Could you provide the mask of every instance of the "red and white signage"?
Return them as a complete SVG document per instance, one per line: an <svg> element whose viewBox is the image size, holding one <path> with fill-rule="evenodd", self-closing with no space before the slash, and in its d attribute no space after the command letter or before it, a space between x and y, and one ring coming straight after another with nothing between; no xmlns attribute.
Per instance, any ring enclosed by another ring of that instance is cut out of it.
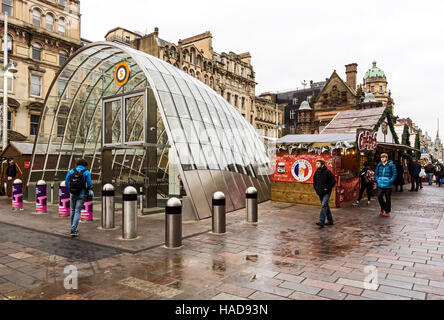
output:
<svg viewBox="0 0 444 320"><path fill-rule="evenodd" d="M357 133L357 146L359 151L363 151L365 150L369 151L373 151L376 149L377 143L377 132L376 132L372 130L358 130Z"/></svg>

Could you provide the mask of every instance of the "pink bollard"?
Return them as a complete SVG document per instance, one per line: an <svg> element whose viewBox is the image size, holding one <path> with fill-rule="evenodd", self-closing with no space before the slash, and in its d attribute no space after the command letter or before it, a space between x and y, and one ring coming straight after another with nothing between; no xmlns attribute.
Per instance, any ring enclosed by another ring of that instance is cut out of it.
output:
<svg viewBox="0 0 444 320"><path fill-rule="evenodd" d="M46 213L47 211L47 186L45 180L41 180L37 182L36 193L36 212L39 213Z"/></svg>
<svg viewBox="0 0 444 320"><path fill-rule="evenodd" d="M23 209L23 184L21 180L20 179L16 179L13 183L12 196L12 209L14 210L18 210L22 211Z"/></svg>
<svg viewBox="0 0 444 320"><path fill-rule="evenodd" d="M70 216L70 194L66 186L65 181L60 182L59 191L59 216L62 217Z"/></svg>
<svg viewBox="0 0 444 320"><path fill-rule="evenodd" d="M81 221L92 221L93 219L93 199L88 200L86 196L85 197L85 201L81 211Z"/></svg>

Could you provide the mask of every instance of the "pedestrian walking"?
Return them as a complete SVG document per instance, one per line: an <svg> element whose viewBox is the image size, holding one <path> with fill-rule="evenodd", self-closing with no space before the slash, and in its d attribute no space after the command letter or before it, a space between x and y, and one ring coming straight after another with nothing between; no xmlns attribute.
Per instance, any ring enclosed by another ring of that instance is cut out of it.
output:
<svg viewBox="0 0 444 320"><path fill-rule="evenodd" d="M0 185L1 183L0 190L0 195L2 196L6 195L6 177L6 172L8 165L8 160L6 159L2 159L0 162Z"/></svg>
<svg viewBox="0 0 444 320"><path fill-rule="evenodd" d="M322 228L326 225L333 225L333 219L329 205L329 200L333 189L336 183L334 176L328 168L327 168L323 159L318 159L316 162L316 167L317 169L314 175L313 185L316 192L320 199L321 205L320 220L315 224ZM324 222L327 217L327 223Z"/></svg>
<svg viewBox="0 0 444 320"><path fill-rule="evenodd" d="M396 163L397 179L396 177L395 184L395 192L398 192L398 188L399 188L399 192L403 192L403 185L405 184L404 175L404 168L402 164L401 160L397 160Z"/></svg>
<svg viewBox="0 0 444 320"><path fill-rule="evenodd" d="M78 228L79 221L81 216L81 212L83 204L84 204L85 196L94 197L94 194L92 190L92 184L91 175L87 168L88 168L88 163L85 159L81 159L76 162L76 168L69 171L65 179L65 183L67 188L70 193L70 206L71 210L70 214L71 222L71 236L75 237L79 235Z"/></svg>
<svg viewBox="0 0 444 320"><path fill-rule="evenodd" d="M397 177L397 172L396 167L393 162L388 160L388 154L384 153L380 155L381 162L377 166L375 170L375 177L378 187L378 199L381 209L379 214L389 217L391 212L391 195L393 187L393 184Z"/></svg>
<svg viewBox="0 0 444 320"><path fill-rule="evenodd" d="M16 165L14 160L10 160L8 166L6 170L7 184L7 196L10 197L12 196L12 188L13 182L15 179L17 175L17 165Z"/></svg>
<svg viewBox="0 0 444 320"><path fill-rule="evenodd" d="M420 183L420 179L419 175L421 170L421 165L417 162L416 158L412 158L412 161L410 162L409 169L409 173L411 177L411 189L408 191L416 191L416 193L419 189Z"/></svg>
<svg viewBox="0 0 444 320"><path fill-rule="evenodd" d="M375 180L374 176L374 172L369 166L368 162L364 162L364 167L359 174L359 176L361 180L361 186L359 195L358 200L353 204L358 206L363 196L364 191L366 190L367 192L367 199L368 197L367 205L371 204L371 199L372 195L374 182Z"/></svg>
<svg viewBox="0 0 444 320"><path fill-rule="evenodd" d="M439 187L441 187L443 183L442 180L444 177L444 165L439 161L438 161L435 166L435 174L437 181L438 188Z"/></svg>
<svg viewBox="0 0 444 320"><path fill-rule="evenodd" d="M433 184L433 179L435 168L431 161L429 161L427 165L425 167L425 171L427 178L428 184L431 185Z"/></svg>

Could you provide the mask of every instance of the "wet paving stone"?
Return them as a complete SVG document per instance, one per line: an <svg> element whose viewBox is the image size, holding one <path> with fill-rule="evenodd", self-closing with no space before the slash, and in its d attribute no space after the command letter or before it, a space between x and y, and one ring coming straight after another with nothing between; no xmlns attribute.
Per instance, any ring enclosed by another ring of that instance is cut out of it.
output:
<svg viewBox="0 0 444 320"><path fill-rule="evenodd" d="M161 246L135 253L124 252L118 249L2 223L0 223L0 299L49 299L68 300L89 299L94 300L187 299L295 299L299 300L420 299L438 300L444 298L444 231L439 225L444 216L441 200L444 195L444 190L426 186L419 194L393 194L393 213L391 218L380 217L376 200L368 207L346 207L332 210L336 220L334 226L322 229L314 225L319 215L319 207L291 206L268 202L259 205L259 222L256 226L245 223L245 210L227 214L227 234L220 237L206 232L183 240L183 248L169 251ZM77 267L79 289L66 291L63 286L66 266ZM365 284L369 268L376 268L379 282L376 290L367 290ZM195 224L208 224L207 220Z"/></svg>

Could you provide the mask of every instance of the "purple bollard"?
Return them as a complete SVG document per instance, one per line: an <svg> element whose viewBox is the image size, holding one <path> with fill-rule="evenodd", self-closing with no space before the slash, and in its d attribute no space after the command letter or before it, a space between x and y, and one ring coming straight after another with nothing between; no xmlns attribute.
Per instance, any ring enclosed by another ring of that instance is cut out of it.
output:
<svg viewBox="0 0 444 320"><path fill-rule="evenodd" d="M23 185L22 180L18 179L17 179L13 182L12 197L12 209L14 210L18 210L22 211L23 209Z"/></svg>
<svg viewBox="0 0 444 320"><path fill-rule="evenodd" d="M70 194L66 186L65 181L60 182L59 191L59 216L62 217L70 216Z"/></svg>
<svg viewBox="0 0 444 320"><path fill-rule="evenodd" d="M45 181L41 180L37 182L36 193L36 213L46 213L47 211L47 185Z"/></svg>
<svg viewBox="0 0 444 320"><path fill-rule="evenodd" d="M88 199L85 195L85 199L84 204L81 211L81 221L92 221L93 219L93 199Z"/></svg>

